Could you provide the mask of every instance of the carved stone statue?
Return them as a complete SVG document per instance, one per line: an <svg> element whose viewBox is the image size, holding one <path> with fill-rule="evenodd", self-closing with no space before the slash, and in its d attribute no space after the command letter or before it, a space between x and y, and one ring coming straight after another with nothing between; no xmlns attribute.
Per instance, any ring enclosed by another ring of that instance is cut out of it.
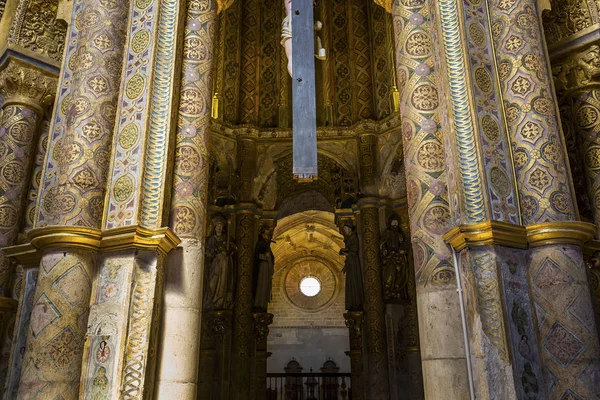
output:
<svg viewBox="0 0 600 400"><path fill-rule="evenodd" d="M282 23L281 44L284 48L288 62L287 67L289 75L292 76L292 27L291 16L292 0L284 0L286 15ZM326 50L322 45L322 41L319 35L315 34L315 56L320 60L326 60ZM314 30L317 32L323 28L323 24L319 21L316 21L314 25ZM316 0L313 0L313 6L316 6Z"/></svg>
<svg viewBox="0 0 600 400"><path fill-rule="evenodd" d="M259 239L255 249L254 285L254 309L263 312L267 311L268 304L271 300L272 288L272 279L274 272L274 256L270 248L272 233L271 228L264 227L261 231Z"/></svg>
<svg viewBox="0 0 600 400"><path fill-rule="evenodd" d="M400 221L398 217L392 216L389 220L387 230L383 233L380 247L381 259L383 264L382 273L382 277L384 293L384 297L388 299L408 299L408 283L409 265L407 256L407 252L403 249L404 238L400 229Z"/></svg>
<svg viewBox="0 0 600 400"><path fill-rule="evenodd" d="M363 289L362 270L360 262L359 249L359 242L357 234L351 224L348 223L343 226L341 230L344 237L345 247L340 250L340 254L346 257L344 266L342 272L346 274L345 297L345 308L349 311L355 311L362 310L363 306Z"/></svg>
<svg viewBox="0 0 600 400"><path fill-rule="evenodd" d="M292 29L291 14L292 0L284 0L285 8L286 12L286 16L283 21L282 26L281 43L285 50L286 56L288 61L287 66L288 72L291 77L292 75Z"/></svg>
<svg viewBox="0 0 600 400"><path fill-rule="evenodd" d="M207 276L207 282L205 292L205 308L214 310L231 309L233 304L235 285L235 265L233 256L236 251L236 246L229 237L226 231L226 219L220 215L213 217L214 231L212 235L207 239L206 244L205 261Z"/></svg>

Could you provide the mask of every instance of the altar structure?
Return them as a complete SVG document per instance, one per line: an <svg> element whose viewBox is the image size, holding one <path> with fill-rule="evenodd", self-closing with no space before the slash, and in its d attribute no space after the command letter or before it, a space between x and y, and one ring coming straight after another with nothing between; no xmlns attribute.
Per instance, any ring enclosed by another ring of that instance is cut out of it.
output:
<svg viewBox="0 0 600 400"><path fill-rule="evenodd" d="M286 11L284 0L0 0L0 387L3 399L187 399L258 400L271 398L266 372L276 361L289 370L302 370L287 346L300 337L334 336L344 359L331 360L322 343L303 353L323 355L323 371L349 368L352 399L414 399L443 400L488 399L600 399L600 3L592 0L311 0L319 41L314 68L318 177L309 182L293 178L292 129L300 104L294 104L282 29ZM299 285L308 277L319 284L317 294L306 296Z"/></svg>

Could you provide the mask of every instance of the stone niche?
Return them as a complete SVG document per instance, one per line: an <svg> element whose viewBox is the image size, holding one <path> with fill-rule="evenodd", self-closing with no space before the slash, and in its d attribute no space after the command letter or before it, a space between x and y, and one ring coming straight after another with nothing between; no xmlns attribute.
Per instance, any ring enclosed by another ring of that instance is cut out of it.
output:
<svg viewBox="0 0 600 400"><path fill-rule="evenodd" d="M296 359L303 368L303 372L309 372L310 368L317 373L329 357L340 367L340 372L350 372L350 362L344 352L349 350L348 330L345 326L343 315L344 311L344 276L341 272L344 260L338 253L344 242L335 225L332 213L321 211L308 211L294 214L279 220L274 236L275 244L271 245L275 256L275 273L273 279L273 298L268 310L274 314L274 321L270 328L267 349L272 354L268 361L268 373L282 373L287 365L292 359ZM301 292L300 283L307 277L315 278L319 282L320 290L316 295L308 296Z"/></svg>

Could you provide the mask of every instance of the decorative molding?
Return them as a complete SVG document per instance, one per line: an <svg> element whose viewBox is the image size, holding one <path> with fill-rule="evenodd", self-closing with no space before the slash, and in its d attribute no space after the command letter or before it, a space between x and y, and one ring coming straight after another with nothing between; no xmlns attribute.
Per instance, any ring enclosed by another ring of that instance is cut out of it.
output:
<svg viewBox="0 0 600 400"><path fill-rule="evenodd" d="M380 135L399 128L401 126L401 122L399 114L393 114L388 117L380 121L368 120L362 120L351 126L345 127L317 127L317 137L319 140L330 139L340 140L346 138L353 138L365 134L371 134ZM230 138L246 137L261 140L267 140L271 142L278 139L288 140L292 138L292 129L288 128L262 128L251 125L234 125L218 120L212 120L211 125L211 133Z"/></svg>
<svg viewBox="0 0 600 400"><path fill-rule="evenodd" d="M30 243L27 243L18 245L2 248L2 252L8 257L16 261L17 264L22 265L28 267L38 267L40 263L42 256L42 252L36 248Z"/></svg>
<svg viewBox="0 0 600 400"><path fill-rule="evenodd" d="M155 250L161 254L166 255L174 248L178 246L181 241L170 228L149 229L138 226L131 226L102 231L97 229L68 226L54 226L31 230L27 236L32 246L40 250L51 248L80 248L95 251L108 252L131 249Z"/></svg>
<svg viewBox="0 0 600 400"><path fill-rule="evenodd" d="M527 240L530 247L536 247L554 244L572 244L581 246L585 243L593 239L597 229L596 226L590 223L575 221L569 221L567 222L548 222L527 226Z"/></svg>
<svg viewBox="0 0 600 400"><path fill-rule="evenodd" d="M455 227L449 231L443 236L445 241L458 252L466 248L498 245L513 248L524 249L555 244L572 244L582 246L593 239L596 229L595 225L588 223L575 221L567 222L549 222L526 226L515 225L497 221L487 221L482 223L473 225L463 225ZM597 246L600 250L600 241Z"/></svg>
<svg viewBox="0 0 600 400"><path fill-rule="evenodd" d="M471 225L461 225L453 228L443 236L444 240L458 252L468 247L472 247L498 245L515 248L528 248L526 227L497 221L487 221L482 223Z"/></svg>
<svg viewBox="0 0 600 400"><path fill-rule="evenodd" d="M63 57L67 28L67 23L63 20L57 18L57 14L59 5L59 0L21 0L18 6L10 28L9 36L8 40L10 44L23 50L35 58L53 65L60 63Z"/></svg>

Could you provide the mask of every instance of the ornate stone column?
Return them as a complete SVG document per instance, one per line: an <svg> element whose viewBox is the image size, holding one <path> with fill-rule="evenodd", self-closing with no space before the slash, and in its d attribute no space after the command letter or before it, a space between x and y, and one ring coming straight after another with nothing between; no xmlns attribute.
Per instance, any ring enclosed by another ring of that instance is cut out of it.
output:
<svg viewBox="0 0 600 400"><path fill-rule="evenodd" d="M122 65L128 7L128 2L100 2L89 0L75 0L73 8L73 22L70 26L56 109L48 154L41 186L40 205L35 229L29 234L33 245L43 250L19 390L19 398L56 397L71 399L78 397L84 338L95 260L95 251L99 246L103 204L106 187L108 164Z"/></svg>
<svg viewBox="0 0 600 400"><path fill-rule="evenodd" d="M381 266L379 254L380 248L379 209L379 203L373 198L362 198L358 204L360 211L360 230L362 238L362 250L365 298L364 303L366 355L369 372L367 380L367 394L369 398L390 399L389 382L387 337L386 333Z"/></svg>
<svg viewBox="0 0 600 400"><path fill-rule="evenodd" d="M17 311L18 298L12 298L13 272L8 255L2 249L16 244L26 215L25 205L31 181L31 174L38 142L38 127L47 107L53 102L56 91L57 79L52 73L41 68L10 57L0 75L0 93L4 100L2 107L0 123L0 177L2 184L0 188L0 308L2 315L2 329L0 333L0 389L4 389L9 359L3 355L10 354L14 324Z"/></svg>
<svg viewBox="0 0 600 400"><path fill-rule="evenodd" d="M256 237L256 212L252 194L254 176L256 169L257 150L255 141L249 138L239 138L237 145L237 163L240 176L240 201L236 209L236 242L238 250L238 257L235 299L233 313L233 330L231 360L231 399L250 399L251 377L251 364L254 345L254 326L252 318L253 298L253 287L254 249Z"/></svg>
<svg viewBox="0 0 600 400"><path fill-rule="evenodd" d="M233 2L229 0L210 0L206 2L188 1L185 22L178 28L185 31L181 77L181 95L177 120L177 129L174 179L171 206L171 227L182 239L182 244L170 261L166 283L165 315L170 315L185 323L185 328L168 324L164 325L161 335L163 341L170 342L185 337L185 350L173 353L170 346L162 345L158 398L171 398L175 392L181 399L195 399L198 383L201 340L205 332L198 332L202 324L202 297L204 262L204 243L205 239L209 172L208 163L211 114L211 98L213 82L214 46L217 13L226 10ZM182 280L186 286L181 287Z"/></svg>
<svg viewBox="0 0 600 400"><path fill-rule="evenodd" d="M251 364L254 345L254 329L252 317L253 298L252 291L253 277L256 216L252 206L246 208L241 204L236 213L236 242L238 250L237 278L235 300L233 312L233 330L231 360L231 386L230 399L248 399L252 396L250 392L251 384Z"/></svg>
<svg viewBox="0 0 600 400"><path fill-rule="evenodd" d="M560 128L545 42L536 9L536 1L510 2L495 0L490 3L490 10L493 41L510 137L514 151L513 156L521 202L522 217L527 229L531 249L528 273L537 315L538 335L541 339L544 372L551 399L567 396L593 397L590 367L600 356L597 330L590 326L590 318L585 317L593 314L590 294L580 244L592 236L594 229L579 222L565 148ZM566 315L581 316L573 318Z"/></svg>
<svg viewBox="0 0 600 400"><path fill-rule="evenodd" d="M440 75L433 67L435 63L432 45L432 24L430 20L432 14L427 1L410 2L386 1L393 13L396 50L396 68L402 120L403 146L407 184L411 239L414 257L416 292L425 398L432 399L464 399L469 397L467 375L467 367L459 302L456 293L456 278L450 248L444 244L442 236L451 226L444 148L440 127L441 117L440 99L436 86Z"/></svg>
<svg viewBox="0 0 600 400"><path fill-rule="evenodd" d="M53 74L40 68L11 57L0 74L0 93L4 100L0 125L0 171L4 185L0 190L0 248L15 245L25 212L24 205L30 182L30 173L35 154L38 136L38 125L46 109L53 101L56 93L57 79ZM0 251L0 296L9 297L10 275L11 275L8 257Z"/></svg>
<svg viewBox="0 0 600 400"><path fill-rule="evenodd" d="M362 311L352 311L344 314L345 322L349 330L350 346L350 350L345 353L350 357L351 363L351 377L352 399L365 400L365 390L363 374L363 366L364 362L363 357L363 321L364 315Z"/></svg>
<svg viewBox="0 0 600 400"><path fill-rule="evenodd" d="M271 353L267 352L267 342L269 331L268 327L273 321L273 314L267 313L253 313L255 338L254 365L255 372L254 379L253 399L259 400L267 398L266 386L267 368L267 360Z"/></svg>

